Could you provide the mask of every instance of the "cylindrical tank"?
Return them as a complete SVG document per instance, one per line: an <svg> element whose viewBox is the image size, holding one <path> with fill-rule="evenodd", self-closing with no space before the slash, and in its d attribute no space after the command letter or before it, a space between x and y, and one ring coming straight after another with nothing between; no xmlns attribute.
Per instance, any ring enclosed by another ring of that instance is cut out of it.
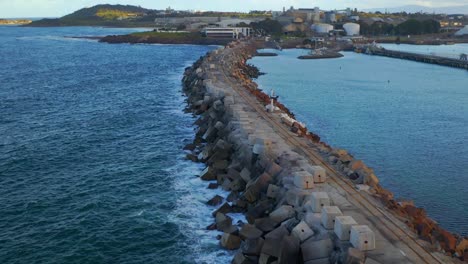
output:
<svg viewBox="0 0 468 264"><path fill-rule="evenodd" d="M334 23L338 20L336 20L336 16L335 12L331 11L330 12L326 12L325 14L325 18L326 22L333 23Z"/></svg>
<svg viewBox="0 0 468 264"><path fill-rule="evenodd" d="M312 27L313 30L318 33L328 33L335 28L332 25L328 24L313 24Z"/></svg>
<svg viewBox="0 0 468 264"><path fill-rule="evenodd" d="M468 35L468 25L466 26L455 33L455 35L460 36L464 35Z"/></svg>
<svg viewBox="0 0 468 264"><path fill-rule="evenodd" d="M360 25L355 23L345 23L343 26L344 30L345 30L347 35L349 36L358 35L360 34Z"/></svg>

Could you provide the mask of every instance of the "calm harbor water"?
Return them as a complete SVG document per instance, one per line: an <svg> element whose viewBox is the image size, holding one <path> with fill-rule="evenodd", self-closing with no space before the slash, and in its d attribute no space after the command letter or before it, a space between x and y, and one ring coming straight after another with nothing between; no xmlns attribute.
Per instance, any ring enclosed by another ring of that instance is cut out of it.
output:
<svg viewBox="0 0 468 264"><path fill-rule="evenodd" d="M351 53L344 53L345 57L339 59L317 60L298 60L297 56L305 54L305 50L284 50L276 57L254 57L250 62L266 73L257 80L261 88L269 92L272 88L280 96L280 100L293 111L298 119L306 123L311 130L321 135L323 140L331 145L345 149L374 169L383 186L394 192L399 197L414 200L417 205L425 208L431 217L449 230L468 235L468 199L465 198L468 187L468 91L467 87L468 72L464 70L389 58Z"/></svg>
<svg viewBox="0 0 468 264"><path fill-rule="evenodd" d="M184 68L215 47L182 45L111 45L89 40L65 38L64 36L84 36L128 33L137 29L71 28L38 28L0 27L0 248L0 263L226 263L230 253L220 249L216 240L217 231L206 231L205 227L213 221L209 212L215 209L203 204L218 192L209 189L196 176L203 168L184 159L185 154L181 148L193 138L193 117L182 112L185 105L181 91L181 79Z"/></svg>

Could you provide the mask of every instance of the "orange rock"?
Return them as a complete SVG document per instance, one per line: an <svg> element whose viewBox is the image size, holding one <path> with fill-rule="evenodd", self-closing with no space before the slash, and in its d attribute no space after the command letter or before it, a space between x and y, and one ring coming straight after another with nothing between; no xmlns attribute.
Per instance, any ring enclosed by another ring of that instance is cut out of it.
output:
<svg viewBox="0 0 468 264"><path fill-rule="evenodd" d="M442 248L443 249L447 252L451 253L451 254L455 253L456 246L457 242L457 238L452 234L447 231L440 228L436 228L435 232L434 230L434 235L436 239L440 244Z"/></svg>
<svg viewBox="0 0 468 264"><path fill-rule="evenodd" d="M461 242L460 241L456 247L456 252L457 252L459 256L464 256L464 254L468 253L468 239L463 239ZM464 259L467 260L468 260L468 258Z"/></svg>

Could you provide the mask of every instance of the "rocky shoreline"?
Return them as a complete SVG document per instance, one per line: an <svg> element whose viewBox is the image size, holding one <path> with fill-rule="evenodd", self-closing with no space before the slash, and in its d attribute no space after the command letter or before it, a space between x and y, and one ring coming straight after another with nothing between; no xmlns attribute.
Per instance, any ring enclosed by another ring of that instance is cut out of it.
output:
<svg viewBox="0 0 468 264"><path fill-rule="evenodd" d="M264 117L252 109L240 92L229 86L237 85L263 106L270 104L270 97L258 89L252 78L259 73L245 62L256 53L257 49L263 48L263 43L251 40L234 42L201 58L185 71L183 80L184 90L188 98L187 110L198 116L196 138L185 149L191 151L186 157L194 162L204 162L207 166L200 176L201 180L210 181L208 188L221 188L231 193L226 197L216 196L207 203L218 208L213 212L214 222L206 228L223 231L220 241L221 246L229 250L237 250L232 263L365 263L401 263L406 259L401 256L390 256L393 262L389 262L389 256L381 256L395 246L392 242L384 245L383 253L371 255L354 247L348 242L342 241L320 223L320 212L314 211L310 204L316 191L330 194L330 203L337 206L346 214L350 214L372 226L372 222L360 217L359 207L355 208L348 201L355 198L346 195L339 185L317 182L312 182L305 187L293 181L306 178L316 170L300 149L292 148L290 143L278 135L278 128L271 127L263 121ZM320 137L312 133L301 123L295 120L293 114L278 101L272 111L275 117L289 132L290 136L298 139L320 155L333 171L337 171L359 191L360 195L378 203L404 225L410 227L424 241L424 249L431 252L427 256L436 255L446 263L455 263L460 260L468 260L468 239L452 234L441 228L420 209L410 202L397 201L391 192L383 188L372 170L344 150L335 149L320 141ZM244 213L248 223L233 223L227 213ZM375 231L385 237L391 236L374 224ZM459 259L447 259L443 254Z"/></svg>

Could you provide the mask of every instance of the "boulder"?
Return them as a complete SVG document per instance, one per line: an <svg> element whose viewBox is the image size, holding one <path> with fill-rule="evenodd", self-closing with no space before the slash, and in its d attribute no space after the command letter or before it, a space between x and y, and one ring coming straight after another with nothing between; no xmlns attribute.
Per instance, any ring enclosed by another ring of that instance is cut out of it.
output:
<svg viewBox="0 0 468 264"><path fill-rule="evenodd" d="M246 192L245 190L244 197L251 203L255 201L259 198L261 192L266 192L267 188L268 188L269 184L272 180L271 176L267 173L263 173L263 174L259 176L256 180L252 181L250 181L247 185Z"/></svg>
<svg viewBox="0 0 468 264"><path fill-rule="evenodd" d="M183 150L187 150L191 151L195 150L196 146L195 144L191 143L189 144L187 144L183 149Z"/></svg>
<svg viewBox="0 0 468 264"><path fill-rule="evenodd" d="M223 201L223 197L222 197L218 195L215 196L207 202L207 204L212 206L216 206L222 203Z"/></svg>
<svg viewBox="0 0 468 264"><path fill-rule="evenodd" d="M249 222L250 223L254 223L255 219L260 218L267 215L271 210L272 209L272 205L269 200L266 200L259 202L257 205L249 209L247 213L246 212L246 217Z"/></svg>
<svg viewBox="0 0 468 264"><path fill-rule="evenodd" d="M234 181L238 179L241 179L240 173L236 170L232 168L229 168L227 173L227 177L231 180Z"/></svg>
<svg viewBox="0 0 468 264"><path fill-rule="evenodd" d="M284 221L290 218L295 216L295 211L293 207L289 205L283 205L271 213L269 217L274 221L279 223Z"/></svg>
<svg viewBox="0 0 468 264"><path fill-rule="evenodd" d="M456 251L459 256L463 256L465 252L468 252L468 239L466 238L462 240L461 240L456 247ZM468 260L467 258L466 260Z"/></svg>
<svg viewBox="0 0 468 264"><path fill-rule="evenodd" d="M276 258L270 255L266 254L263 254L263 252L260 256L258 263L259 264L273 264L273 262L274 262Z"/></svg>
<svg viewBox="0 0 468 264"><path fill-rule="evenodd" d="M381 264L381 263L371 258L367 257L364 263L365 264Z"/></svg>
<svg viewBox="0 0 468 264"><path fill-rule="evenodd" d="M232 227L232 219L224 214L220 213L217 213L215 218L216 226L217 230L222 231L224 231L230 228L231 225Z"/></svg>
<svg viewBox="0 0 468 264"><path fill-rule="evenodd" d="M290 205L294 207L300 207L305 197L307 196L308 192L306 191L295 189L291 189L286 192L286 202Z"/></svg>
<svg viewBox="0 0 468 264"><path fill-rule="evenodd" d="M264 239L260 237L259 238L251 239L246 239L244 243L243 242L241 246L241 250L245 255L258 256L259 256L264 243Z"/></svg>
<svg viewBox="0 0 468 264"><path fill-rule="evenodd" d="M285 236L282 241L280 246L280 250L278 258L278 264L293 264L298 263L298 259L300 250L300 242L296 237L292 236Z"/></svg>
<svg viewBox="0 0 468 264"><path fill-rule="evenodd" d="M232 183L229 179L225 178L221 186L223 190L228 191L232 190L231 189L231 183Z"/></svg>
<svg viewBox="0 0 468 264"><path fill-rule="evenodd" d="M251 179L251 175L250 171L246 168L243 168L241 172L240 173L241 178L246 182L249 182Z"/></svg>
<svg viewBox="0 0 468 264"><path fill-rule="evenodd" d="M255 226L259 229L264 232L269 232L275 229L276 227L279 223L273 220L269 217L267 217L263 218L255 219Z"/></svg>
<svg viewBox="0 0 468 264"><path fill-rule="evenodd" d="M267 166L266 171L268 174L273 176L274 177L281 173L282 169L283 168L276 163L274 161Z"/></svg>
<svg viewBox="0 0 468 264"><path fill-rule="evenodd" d="M349 166L348 166L350 170L355 171L362 169L364 167L364 163L360 160L354 160L350 162Z"/></svg>
<svg viewBox="0 0 468 264"><path fill-rule="evenodd" d="M239 178L238 178L231 183L230 188L231 190L236 191L243 191L245 189L246 185L245 181L243 179Z"/></svg>
<svg viewBox="0 0 468 264"><path fill-rule="evenodd" d="M278 237L280 238L265 238L264 244L262 248L261 253L264 254L271 256L278 257L281 248L281 244L283 239L283 237Z"/></svg>
<svg viewBox="0 0 468 264"><path fill-rule="evenodd" d="M235 255L231 263L232 264L254 264L257 262L254 262L247 258L242 252L243 251L238 251Z"/></svg>
<svg viewBox="0 0 468 264"><path fill-rule="evenodd" d="M275 199L277 196L280 189L278 186L271 184L269 184L267 191L267 197L270 198Z"/></svg>
<svg viewBox="0 0 468 264"><path fill-rule="evenodd" d="M211 189L217 189L219 185L216 183L209 183L208 187L206 188Z"/></svg>
<svg viewBox="0 0 468 264"><path fill-rule="evenodd" d="M360 264L364 263L365 257L364 253L358 249L351 247L349 247L347 252L346 261L347 264Z"/></svg>
<svg viewBox="0 0 468 264"><path fill-rule="evenodd" d="M305 241L301 246L302 253L304 262L312 260L327 258L329 257L333 250L333 243L330 238L325 239L321 240L317 240L315 241L310 239Z"/></svg>
<svg viewBox="0 0 468 264"><path fill-rule="evenodd" d="M240 237L245 240L248 239L254 239L258 238L262 236L263 232L257 228L253 225L249 224L244 224L246 225L243 225L239 232Z"/></svg>
<svg viewBox="0 0 468 264"><path fill-rule="evenodd" d="M212 223L214 224L211 224L205 228L208 230L216 230L216 223Z"/></svg>
<svg viewBox="0 0 468 264"><path fill-rule="evenodd" d="M214 152L207 161L208 164L213 164L219 161L222 161L228 159L230 156L230 152L226 150L219 150L215 152Z"/></svg>
<svg viewBox="0 0 468 264"><path fill-rule="evenodd" d="M225 248L229 250L234 250L240 248L241 241L240 237L237 236L232 234L226 233L224 233L221 238L220 243L221 247Z"/></svg>
<svg viewBox="0 0 468 264"><path fill-rule="evenodd" d="M223 170L227 168L229 164L230 163L226 160L219 160L213 163L213 168L219 170Z"/></svg>
<svg viewBox="0 0 468 264"><path fill-rule="evenodd" d="M283 225L281 225L269 233L265 235L265 238L280 239L281 239L286 236L289 235L289 232L287 228Z"/></svg>
<svg viewBox="0 0 468 264"><path fill-rule="evenodd" d="M231 212L232 210L231 206L227 203L225 203L211 214L215 217L218 212L221 213L225 214Z"/></svg>
<svg viewBox="0 0 468 264"><path fill-rule="evenodd" d="M192 154L187 154L186 157L186 159L191 161L194 162L198 162L198 157L196 155Z"/></svg>
<svg viewBox="0 0 468 264"><path fill-rule="evenodd" d="M226 200L229 202L233 202L238 199L238 192L234 191L233 191L227 196Z"/></svg>
<svg viewBox="0 0 468 264"><path fill-rule="evenodd" d="M314 235L314 231L312 231L306 222L302 221L292 229L291 234L301 242L302 242Z"/></svg>
<svg viewBox="0 0 468 264"><path fill-rule="evenodd" d="M323 258L319 259L311 260L304 262L304 264L329 264L331 263L329 258Z"/></svg>
<svg viewBox="0 0 468 264"><path fill-rule="evenodd" d="M214 172L213 168L209 167L207 167L201 172L200 177L202 180L209 181L216 180L216 174Z"/></svg>

